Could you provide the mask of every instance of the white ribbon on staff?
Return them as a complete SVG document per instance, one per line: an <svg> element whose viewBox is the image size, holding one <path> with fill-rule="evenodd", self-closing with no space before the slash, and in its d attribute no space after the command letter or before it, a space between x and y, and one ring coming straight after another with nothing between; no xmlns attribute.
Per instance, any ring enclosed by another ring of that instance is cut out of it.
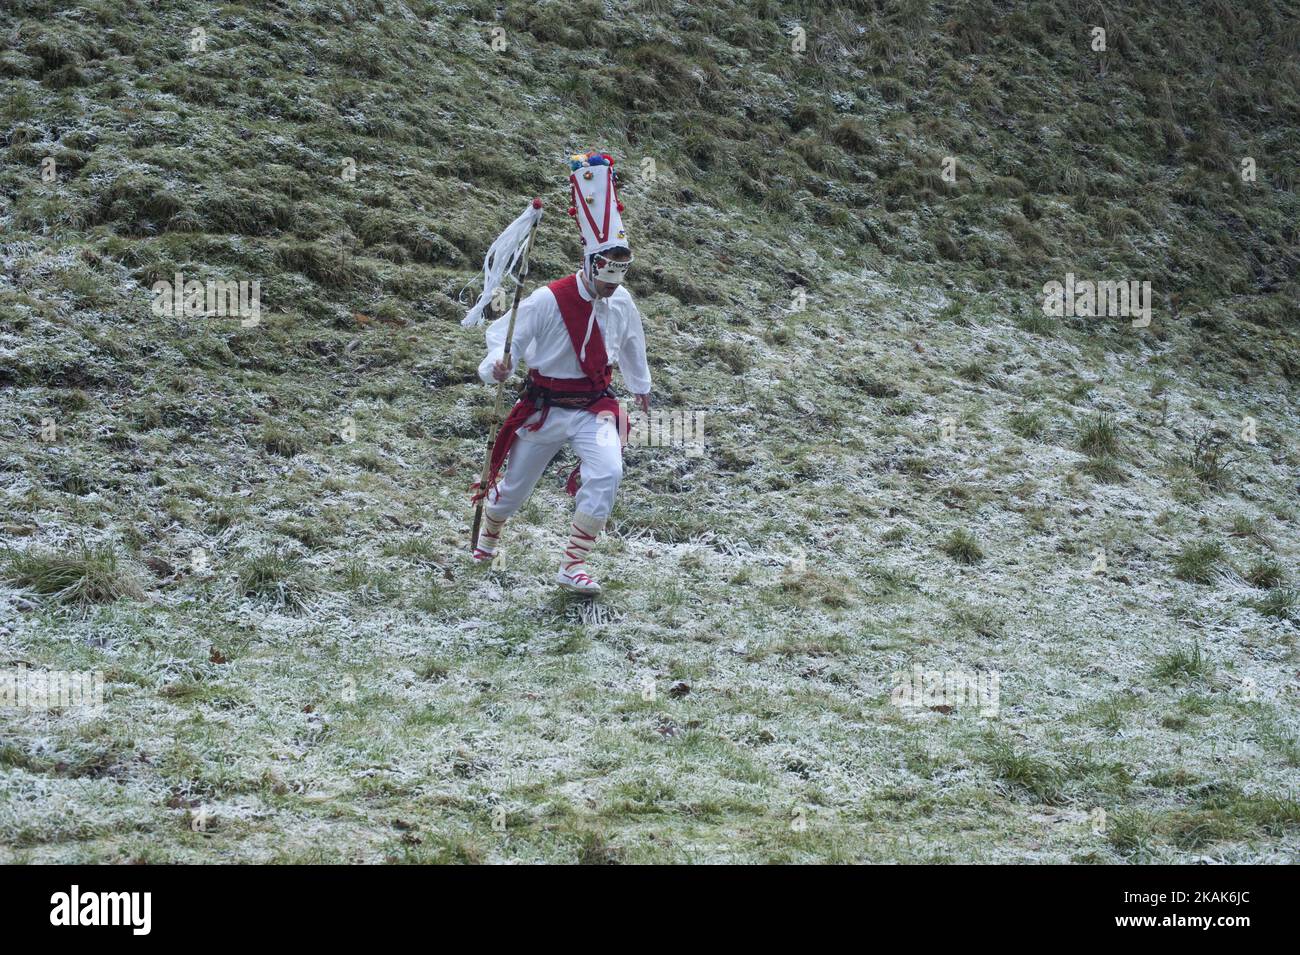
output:
<svg viewBox="0 0 1300 955"><path fill-rule="evenodd" d="M483 289L476 303L460 323L467 327L483 323L483 311L506 275L513 273L523 254L530 230L539 219L543 211L531 202L520 216L509 225L490 247L484 260L483 279Z"/></svg>

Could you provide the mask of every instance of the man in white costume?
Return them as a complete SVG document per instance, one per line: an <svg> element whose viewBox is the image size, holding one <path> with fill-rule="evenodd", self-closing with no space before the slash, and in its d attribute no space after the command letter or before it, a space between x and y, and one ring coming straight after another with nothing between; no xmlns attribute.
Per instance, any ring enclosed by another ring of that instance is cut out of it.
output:
<svg viewBox="0 0 1300 955"><path fill-rule="evenodd" d="M475 499L484 499L484 525L472 558L489 562L496 555L505 523L526 501L547 465L566 442L575 450L580 462L568 479L568 492L576 498L569 539L562 552L556 580L560 586L584 594L597 594L601 588L586 566L587 557L610 515L622 474L622 450L628 433L623 411L609 386L613 365L618 365L641 410L648 411L651 383L642 318L623 282L633 258L621 218L612 158L595 151L570 159L573 204L568 212L578 223L583 250L581 271L535 290L518 307L508 366L503 358L509 315L497 319L486 330L488 353L478 369L484 383L503 381L514 371L516 354L522 354L530 372L494 443L486 491L479 489ZM504 462L506 471L498 484L496 475Z"/></svg>

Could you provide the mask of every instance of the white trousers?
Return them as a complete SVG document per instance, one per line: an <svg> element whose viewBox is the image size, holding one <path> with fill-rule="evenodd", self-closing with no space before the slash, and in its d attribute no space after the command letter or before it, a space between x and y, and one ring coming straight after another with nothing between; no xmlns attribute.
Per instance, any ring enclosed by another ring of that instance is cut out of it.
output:
<svg viewBox="0 0 1300 955"><path fill-rule="evenodd" d="M507 457L504 473L497 486L488 496L486 509L495 519L502 520L516 513L533 491L541 475L556 453L567 443L573 448L581 463L580 486L576 495L576 510L596 518L609 518L622 474L622 454L617 429L611 418L600 419L589 410L551 407L545 422L537 432L527 430L526 426L535 423L541 412L535 412L518 431Z"/></svg>

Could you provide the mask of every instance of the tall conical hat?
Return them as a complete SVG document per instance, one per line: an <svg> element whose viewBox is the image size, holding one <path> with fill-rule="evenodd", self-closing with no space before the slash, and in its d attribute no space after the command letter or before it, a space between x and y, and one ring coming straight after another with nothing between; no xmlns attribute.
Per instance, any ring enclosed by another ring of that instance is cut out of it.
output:
<svg viewBox="0 0 1300 955"><path fill-rule="evenodd" d="M568 213L577 221L583 248L583 257L585 264L591 254L617 247L630 248L622 220L623 203L617 199L613 158L609 154L592 151L585 154L577 154L570 158L571 205Z"/></svg>

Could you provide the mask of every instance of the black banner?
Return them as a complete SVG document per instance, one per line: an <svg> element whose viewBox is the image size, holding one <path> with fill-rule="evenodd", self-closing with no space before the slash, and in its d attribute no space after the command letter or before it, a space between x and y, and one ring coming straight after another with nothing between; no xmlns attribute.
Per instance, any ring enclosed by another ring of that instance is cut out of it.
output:
<svg viewBox="0 0 1300 955"><path fill-rule="evenodd" d="M128 943L157 939L173 942L241 940L255 924L259 940L299 943L373 937L378 912L387 928L461 910L461 896L472 905L505 906L520 926L531 912L554 919L562 910L592 926L627 918L628 891L647 899L646 918L662 903L663 874L627 873L625 883L607 871L601 880L612 889L604 905L579 873L573 877L581 896L580 917L570 907L571 899L549 898L526 876L521 884L458 873L443 886L435 873L398 868L293 867L30 867L0 868L7 926L19 932L113 936ZM1142 942L1200 937L1227 945L1281 931L1293 919L1283 906L1294 871L1286 867L977 867L949 866L838 871L829 877L843 882L835 891L858 896L848 908L804 887L804 875L793 885L740 885L735 872L728 876L727 893L761 891L773 904L754 918L753 927L788 921L794 927L814 913L827 928L848 918L887 931L923 925L929 935L960 926L986 933L1044 930L1074 940L1129 937ZM694 877L673 872L669 886ZM785 876L751 873L758 880ZM730 904L718 898L720 915Z"/></svg>

